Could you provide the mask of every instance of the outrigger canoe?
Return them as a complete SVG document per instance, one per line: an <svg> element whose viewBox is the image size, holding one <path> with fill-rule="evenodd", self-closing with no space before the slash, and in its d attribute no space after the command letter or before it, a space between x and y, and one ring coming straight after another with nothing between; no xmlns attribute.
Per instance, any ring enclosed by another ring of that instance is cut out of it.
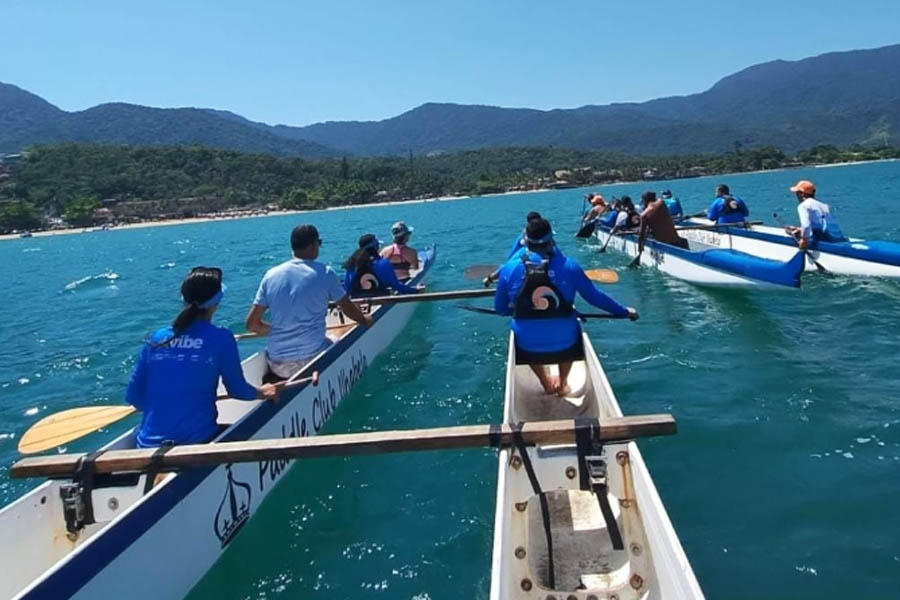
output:
<svg viewBox="0 0 900 600"><path fill-rule="evenodd" d="M859 276L900 277L900 243L856 238L851 238L845 243L816 242L809 247L810 258L806 262L806 271L818 271L813 259L829 272L837 274ZM763 258L787 261L797 250L797 242L781 228L754 224L745 226L719 227L713 230L693 229L684 231L683 236L711 247L728 248ZM708 225L712 223L705 219L690 219L686 224Z"/></svg>
<svg viewBox="0 0 900 600"><path fill-rule="evenodd" d="M804 269L804 255L796 247L791 257L785 261L762 258L740 251L710 246L686 236L691 249L685 249L660 242L651 238L646 240L641 260L642 264L651 265L669 275L698 285L722 287L755 288L800 288L800 276ZM609 242L609 247L633 257L637 255L638 234L634 233L616 234ZM595 235L604 245L610 238L610 228L599 223ZM691 231L682 229L678 233L685 234Z"/></svg>
<svg viewBox="0 0 900 600"><path fill-rule="evenodd" d="M127 598L131 600L183 598L214 563L294 462L282 460L198 468L163 475L155 484L153 474L128 473L62 480L49 480L0 511L0 530L12 541L1 554L0 598L35 599L66 599ZM222 400L218 405L218 420L225 430L212 442L311 436L317 435L377 355L387 347L409 320L417 304L411 302L372 306L373 326L362 328L350 322L329 332L336 342L291 379L299 379L318 370L319 385L305 384L284 392L278 405L262 401ZM264 354L257 352L242 362L245 379L258 386L267 370ZM420 255L421 270L413 273L411 284L422 283L435 258L433 247ZM104 446L102 450L135 448L134 429ZM335 311L327 317L331 326L343 325L343 315Z"/></svg>
<svg viewBox="0 0 900 600"><path fill-rule="evenodd" d="M704 596L635 442L599 444L583 435L578 444L523 446L500 450L490 600L543 600L550 598L571 600L629 599L700 599ZM546 395L528 366L516 365L514 337L510 336L506 380L504 424L563 419L606 419L623 415L588 336L582 332L585 360L575 362L568 381L573 391L565 399Z"/></svg>

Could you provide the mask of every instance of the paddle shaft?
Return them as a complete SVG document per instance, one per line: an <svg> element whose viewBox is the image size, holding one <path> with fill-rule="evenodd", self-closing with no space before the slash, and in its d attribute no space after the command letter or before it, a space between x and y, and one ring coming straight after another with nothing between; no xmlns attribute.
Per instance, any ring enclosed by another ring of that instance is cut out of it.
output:
<svg viewBox="0 0 900 600"><path fill-rule="evenodd" d="M297 459L484 447L508 448L514 444L514 426L507 424L497 425L491 424L414 430L374 432L295 438L285 438L175 446L161 454L157 448L126 450L110 450L99 455L92 464L95 473L147 471L151 468L164 471L231 463ZM659 414L611 418L529 422L521 425L521 438L526 445L574 444L582 432L601 442L618 442L643 437L675 434L677 425L671 415ZM65 454L21 459L10 470L11 477L70 477L85 454Z"/></svg>
<svg viewBox="0 0 900 600"><path fill-rule="evenodd" d="M621 317L605 313L581 313L575 310L576 317L580 319L624 319L629 317ZM461 304L457 304L456 307L461 309L483 314L488 314L498 316L503 316L494 309Z"/></svg>

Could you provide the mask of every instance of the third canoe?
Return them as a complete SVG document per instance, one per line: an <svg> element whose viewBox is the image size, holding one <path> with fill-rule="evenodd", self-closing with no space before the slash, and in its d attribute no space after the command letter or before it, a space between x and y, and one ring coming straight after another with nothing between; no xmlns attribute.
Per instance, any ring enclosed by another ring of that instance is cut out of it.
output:
<svg viewBox="0 0 900 600"><path fill-rule="evenodd" d="M810 248L810 255L826 270L836 274L862 276L900 277L900 243L896 242L851 238L847 241L839 243L815 242ZM762 225L739 226L723 228L718 227L714 230L694 229L684 231L683 236L689 239L712 247L729 248L764 258L779 260L786 260L796 252L798 243L781 228ZM694 219L686 222L704 225L712 223L704 219ZM807 260L806 270L811 271L819 270L811 260Z"/></svg>
<svg viewBox="0 0 900 600"><path fill-rule="evenodd" d="M741 251L710 246L700 241L688 238L690 249L684 249L647 238L642 255L642 264L651 265L672 276L699 285L722 287L755 288L799 288L801 275L804 269L804 255L795 247L792 256L784 262L755 256ZM637 233L615 234L607 245L634 258L637 254ZM610 228L599 224L595 235L605 245L610 236ZM691 230L680 230L679 233L689 233Z"/></svg>

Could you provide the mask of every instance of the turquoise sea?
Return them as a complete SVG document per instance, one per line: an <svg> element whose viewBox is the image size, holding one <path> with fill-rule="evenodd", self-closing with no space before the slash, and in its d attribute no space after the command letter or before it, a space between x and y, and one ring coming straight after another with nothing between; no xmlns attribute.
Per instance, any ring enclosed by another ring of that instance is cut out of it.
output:
<svg viewBox="0 0 900 600"><path fill-rule="evenodd" d="M0 278L6 289L0 310L0 505L6 505L35 483L7 479L18 437L36 420L62 408L120 402L140 342L149 331L168 322L179 309L178 285L192 265L221 265L230 290L215 320L239 331L262 272L287 257L290 228L309 221L321 229L324 260L337 266L364 231L387 236L390 223L401 218L416 227L415 244L438 243L439 259L428 282L435 291L473 286L461 276L466 265L496 262L503 258L529 210L539 210L553 221L561 247L585 266L617 268L622 279L603 290L640 310L640 322L590 322L587 326L625 413L672 412L678 421L679 435L640 442L658 489L708 598L753 599L897 598L900 573L900 381L898 377L900 281L806 277L801 292L746 292L703 289L672 280L651 269L625 270L626 257L573 238L585 189L525 194L0 242ZM296 465L190 596L191 600L234 598L383 599L482 599L488 594L497 454L484 450L310 461ZM433 303L420 306L409 325L370 369L327 427L328 433L495 422L501 419L507 324L504 320ZM748 202L753 218L769 221L775 209L794 222L796 203L786 188L799 178L812 178L849 235L900 241L900 162L601 187L606 196L671 187L689 213L705 207L720 180ZM69 452L93 448L135 424L134 418L70 446Z"/></svg>

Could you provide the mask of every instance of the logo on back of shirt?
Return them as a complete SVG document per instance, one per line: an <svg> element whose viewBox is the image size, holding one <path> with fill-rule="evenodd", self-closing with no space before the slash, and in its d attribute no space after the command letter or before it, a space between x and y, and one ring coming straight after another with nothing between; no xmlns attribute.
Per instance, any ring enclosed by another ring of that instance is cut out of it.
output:
<svg viewBox="0 0 900 600"><path fill-rule="evenodd" d="M197 350L202 349L204 340L201 338L193 338L186 335L182 335L171 340L168 344L169 347L183 349L192 349Z"/></svg>

